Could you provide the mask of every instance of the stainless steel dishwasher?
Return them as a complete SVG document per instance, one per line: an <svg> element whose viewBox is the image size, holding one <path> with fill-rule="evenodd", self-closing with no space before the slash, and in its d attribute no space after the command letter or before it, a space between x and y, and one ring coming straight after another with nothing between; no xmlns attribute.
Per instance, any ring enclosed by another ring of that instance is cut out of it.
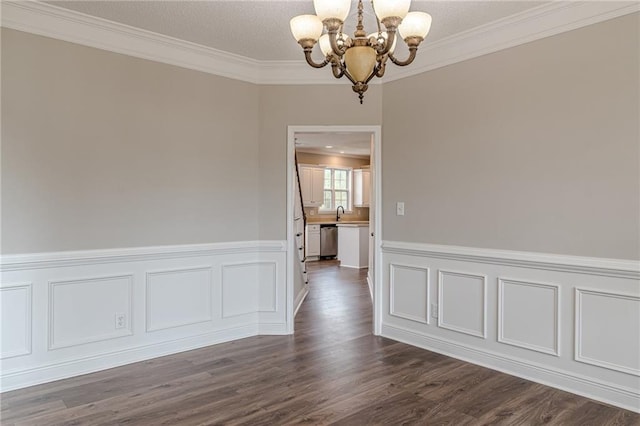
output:
<svg viewBox="0 0 640 426"><path fill-rule="evenodd" d="M322 224L320 227L320 257L337 257L337 245L338 241L337 226L334 224Z"/></svg>

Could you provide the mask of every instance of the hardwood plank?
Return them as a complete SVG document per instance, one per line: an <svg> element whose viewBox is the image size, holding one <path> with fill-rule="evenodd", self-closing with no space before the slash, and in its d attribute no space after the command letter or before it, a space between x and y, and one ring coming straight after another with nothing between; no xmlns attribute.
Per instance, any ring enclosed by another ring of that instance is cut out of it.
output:
<svg viewBox="0 0 640 426"><path fill-rule="evenodd" d="M477 420L470 416L450 410L442 410L434 403L407 392L400 392L389 398L376 402L331 424L334 425L376 425L405 424L436 424L469 425L474 424Z"/></svg>
<svg viewBox="0 0 640 426"><path fill-rule="evenodd" d="M57 412L68 409L62 400L46 400L48 401L35 403L10 406L5 410L3 412L1 418L3 425L9 422L19 420L28 417L39 416L46 413Z"/></svg>

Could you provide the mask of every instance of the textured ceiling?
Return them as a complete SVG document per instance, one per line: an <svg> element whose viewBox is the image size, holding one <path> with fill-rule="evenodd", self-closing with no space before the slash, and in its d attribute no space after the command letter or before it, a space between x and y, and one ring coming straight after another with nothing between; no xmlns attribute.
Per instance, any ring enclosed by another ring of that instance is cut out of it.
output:
<svg viewBox="0 0 640 426"><path fill-rule="evenodd" d="M371 133L365 132L335 132L331 133L317 132L299 132L295 134L296 142L295 140L296 151L303 152L330 155L347 155L364 157L368 157L370 153ZM326 146L332 146L328 149Z"/></svg>
<svg viewBox="0 0 640 426"><path fill-rule="evenodd" d="M293 39L289 29L289 20L298 14L314 13L313 0L266 1L247 1L243 0L227 1L93 1L52 1L47 3L117 22L258 60L299 60L303 58L301 49ZM411 10L428 11L433 17L433 25L425 43L432 42L523 11L548 2L513 1L421 1L413 0ZM368 32L375 32L375 20L371 11L370 1L365 3L365 26ZM352 2L351 15L347 20L347 32L352 34L355 24L356 2ZM318 50L316 57L321 56Z"/></svg>

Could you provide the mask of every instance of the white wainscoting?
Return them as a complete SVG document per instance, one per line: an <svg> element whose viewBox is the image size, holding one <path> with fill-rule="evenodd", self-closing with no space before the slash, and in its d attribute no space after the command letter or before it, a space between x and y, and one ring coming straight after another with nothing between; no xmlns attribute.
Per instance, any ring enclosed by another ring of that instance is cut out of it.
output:
<svg viewBox="0 0 640 426"><path fill-rule="evenodd" d="M438 302L439 306L438 323L439 327L482 338L486 338L486 312L487 294L486 286L487 276L481 275L440 269L438 273Z"/></svg>
<svg viewBox="0 0 640 426"><path fill-rule="evenodd" d="M640 298L638 294L631 294L583 288L575 288L575 302L576 307L575 316L575 360L609 369L640 376ZM613 329L620 332L611 332Z"/></svg>
<svg viewBox="0 0 640 426"><path fill-rule="evenodd" d="M31 336L32 320L31 316L32 306L32 300L31 296L32 288L32 283L24 283L20 284L1 284L0 289L0 330L2 338L0 349L0 359L10 358L17 356L29 355L31 352L32 341Z"/></svg>
<svg viewBox="0 0 640 426"><path fill-rule="evenodd" d="M392 264L390 267L390 287L389 291L390 305L389 315L394 316L427 324L429 323L429 306L430 302L429 293L430 286L429 279L429 268L419 267L402 264Z"/></svg>
<svg viewBox="0 0 640 426"><path fill-rule="evenodd" d="M94 342L132 335L131 319L132 311L133 274L122 276L110 276L49 282L49 326L48 349L51 350L82 345ZM122 320L122 326L116 325L118 315Z"/></svg>
<svg viewBox="0 0 640 426"><path fill-rule="evenodd" d="M146 331L148 332L189 325L213 320L212 305L212 267L206 266L205 267L149 272L146 275Z"/></svg>
<svg viewBox="0 0 640 426"><path fill-rule="evenodd" d="M511 279L498 278L498 341L504 343L557 356L559 355L559 286Z"/></svg>
<svg viewBox="0 0 640 426"><path fill-rule="evenodd" d="M2 282L0 286L2 333L0 344L0 391L6 391L232 340L259 334L287 334L285 273L286 245L285 241L255 241L192 245L82 251L3 256L1 260Z"/></svg>
<svg viewBox="0 0 640 426"><path fill-rule="evenodd" d="M222 265L222 295L220 299L223 318L261 312L277 312L277 287L276 276L277 264L273 262L243 262Z"/></svg>
<svg viewBox="0 0 640 426"><path fill-rule="evenodd" d="M383 273L382 332L384 336L635 411L640 412L640 261L592 258L387 241L383 243L382 269ZM429 282L437 282L438 286L429 286Z"/></svg>

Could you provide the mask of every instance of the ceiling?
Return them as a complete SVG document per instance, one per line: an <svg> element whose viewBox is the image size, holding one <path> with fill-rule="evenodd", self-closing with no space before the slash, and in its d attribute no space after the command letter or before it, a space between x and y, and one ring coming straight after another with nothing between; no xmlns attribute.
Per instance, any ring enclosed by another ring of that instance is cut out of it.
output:
<svg viewBox="0 0 640 426"><path fill-rule="evenodd" d="M308 153L341 156L348 156L366 158L370 156L371 132L334 132L330 133L322 132L297 132L295 135L295 146L297 151Z"/></svg>
<svg viewBox="0 0 640 426"><path fill-rule="evenodd" d="M302 51L293 38L289 29L289 20L296 15L314 13L313 0L292 0L284 1L256 0L163 1L152 0L130 1L116 1L93 0L89 1L50 1L46 3L190 42L260 61L276 61L299 60L303 58ZM427 1L413 0L411 10L429 12L433 17L433 25L425 43L433 42L550 2L519 1ZM369 1L365 1L365 28L372 33L375 29L375 21ZM352 2L351 13L346 25L347 32L352 34L355 24L356 2ZM316 46L316 58L320 58L321 54Z"/></svg>

